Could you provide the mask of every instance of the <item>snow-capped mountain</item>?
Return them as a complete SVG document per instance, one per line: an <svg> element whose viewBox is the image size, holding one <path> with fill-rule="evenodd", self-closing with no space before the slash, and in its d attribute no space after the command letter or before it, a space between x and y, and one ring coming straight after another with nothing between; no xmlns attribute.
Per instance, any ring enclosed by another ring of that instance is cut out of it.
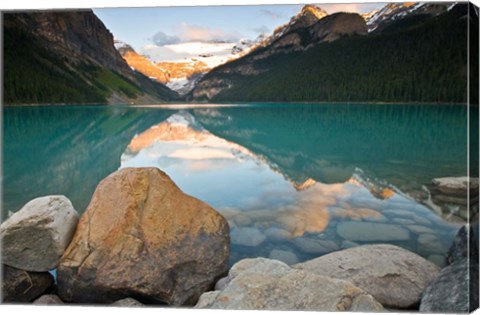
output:
<svg viewBox="0 0 480 315"><path fill-rule="evenodd" d="M368 32L380 31L390 24L409 16L422 14L431 15L437 15L442 13L454 6L455 2L436 3L422 2L405 2L403 3L390 3L381 9L370 12L362 15L364 18L368 27Z"/></svg>
<svg viewBox="0 0 480 315"><path fill-rule="evenodd" d="M243 39L237 42L202 42L198 41L190 42L185 42L163 46L151 45L146 45L138 53L129 45L119 40L115 40L115 47L119 51L130 67L144 74L152 79L165 84L170 88L182 94L186 94L194 87L195 83L207 72L215 67L240 57L249 52L251 48L264 38L261 36L256 40Z"/></svg>

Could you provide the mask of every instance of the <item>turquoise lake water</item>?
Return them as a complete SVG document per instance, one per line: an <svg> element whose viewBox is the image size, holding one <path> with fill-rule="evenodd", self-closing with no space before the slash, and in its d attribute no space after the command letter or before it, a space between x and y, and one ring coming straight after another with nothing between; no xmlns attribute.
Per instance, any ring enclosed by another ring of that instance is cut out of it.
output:
<svg viewBox="0 0 480 315"><path fill-rule="evenodd" d="M224 106L193 105L130 107L126 106L4 107L2 217L21 208L29 200L43 195L62 194L69 198L80 213L84 211L98 182L109 174L123 167L155 166L166 172L182 190L210 204L228 219L231 229L231 263L245 257L262 256L276 258L291 263L308 259L343 248L370 243L390 243L409 249L439 264L459 226L444 220L435 211L415 200L414 196L436 177L467 176L467 106L336 104L240 104ZM478 138L469 140L476 145L469 149L478 152ZM478 121L473 120L472 128L478 128Z"/></svg>

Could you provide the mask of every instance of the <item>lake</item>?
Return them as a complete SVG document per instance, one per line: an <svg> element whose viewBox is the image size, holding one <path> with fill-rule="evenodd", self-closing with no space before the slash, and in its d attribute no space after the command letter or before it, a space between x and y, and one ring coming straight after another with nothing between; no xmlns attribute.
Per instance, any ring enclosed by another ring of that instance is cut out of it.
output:
<svg viewBox="0 0 480 315"><path fill-rule="evenodd" d="M428 186L433 178L468 175L467 154L478 151L478 135L469 140L475 145L468 151L467 107L458 105L316 104L239 104L231 105L109 106L54 106L4 107L2 218L19 209L29 200L43 195L62 194L69 198L79 213L83 213L98 182L109 174L123 167L155 166L166 172L183 191L210 204L228 219L231 229L231 264L243 258L261 256L279 259L289 263L307 260L339 249L370 243L390 243L409 249L440 265L460 224L446 219L420 198L429 197ZM472 128L478 128L478 120L472 119ZM478 163L472 167L478 174Z"/></svg>

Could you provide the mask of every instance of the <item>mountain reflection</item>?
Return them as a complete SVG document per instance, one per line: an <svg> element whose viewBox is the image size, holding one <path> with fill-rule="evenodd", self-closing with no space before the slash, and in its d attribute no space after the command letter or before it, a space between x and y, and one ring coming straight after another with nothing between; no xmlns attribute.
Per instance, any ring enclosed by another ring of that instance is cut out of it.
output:
<svg viewBox="0 0 480 315"><path fill-rule="evenodd" d="M168 174L182 190L210 204L226 217L231 227L234 247L237 238L240 245L255 244L269 241L264 234L273 229L282 235L284 241L321 234L329 229L334 229L338 222L347 220L352 221L385 222L390 221L382 213L382 209L401 204L405 207L417 208L416 213L427 217L440 224L444 224L428 210L407 197L395 187L385 182L370 179L359 169L353 171L347 180L329 184L320 183L309 177L303 182L293 180L268 158L254 153L245 147L215 135L201 125L190 112L180 111L137 135L131 140L121 158L121 167L137 167L151 166L160 168ZM213 111L209 115L220 115ZM254 241L252 235L257 235Z"/></svg>

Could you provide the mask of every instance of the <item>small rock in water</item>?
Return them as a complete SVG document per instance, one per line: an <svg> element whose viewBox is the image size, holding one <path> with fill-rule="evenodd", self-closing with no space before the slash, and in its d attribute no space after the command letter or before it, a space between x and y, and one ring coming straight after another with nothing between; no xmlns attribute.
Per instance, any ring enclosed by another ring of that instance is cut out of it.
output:
<svg viewBox="0 0 480 315"><path fill-rule="evenodd" d="M287 264L288 265L292 265L298 263L299 260L295 254L289 251L282 250L278 249L273 249L270 253L269 258L281 261Z"/></svg>
<svg viewBox="0 0 480 315"><path fill-rule="evenodd" d="M6 265L2 265L2 270L3 274L1 288L2 296L1 294L2 303L17 303L30 302L48 291L53 287L54 281L52 275L47 272L30 272L11 267Z"/></svg>
<svg viewBox="0 0 480 315"><path fill-rule="evenodd" d="M69 199L64 196L47 196L34 199L27 203L18 211L1 224L0 229L2 247L2 262L8 265L23 270L39 272L51 270L57 266L66 248L70 242L78 222L78 213L73 207Z"/></svg>
<svg viewBox="0 0 480 315"><path fill-rule="evenodd" d="M270 228L268 228L265 232L266 237L271 241L274 242L283 242L288 240L292 238L292 234L284 229L273 227Z"/></svg>
<svg viewBox="0 0 480 315"><path fill-rule="evenodd" d="M431 229L427 227L419 225L407 225L404 227L408 229L412 232L418 234L433 234L436 232Z"/></svg>
<svg viewBox="0 0 480 315"><path fill-rule="evenodd" d="M383 244L379 245L365 245L336 252L295 265L293 267L312 272L317 274L334 278L348 280L358 287L366 291L386 307L399 308L409 308L416 305L420 300L423 291L432 280L438 275L440 268L416 254L396 246Z"/></svg>
<svg viewBox="0 0 480 315"><path fill-rule="evenodd" d="M470 192L475 194L476 191L478 195L479 182L478 178L466 177L446 177L442 178L436 178L431 181L438 189L440 191L446 194L453 195L458 195L460 196L467 195L468 191L468 183L470 186Z"/></svg>
<svg viewBox="0 0 480 315"><path fill-rule="evenodd" d="M430 234L420 234L417 240L419 251L434 253L444 254L445 253L447 249L437 237L436 235Z"/></svg>
<svg viewBox="0 0 480 315"><path fill-rule="evenodd" d="M411 237L409 231L395 225L380 223L346 221L348 222L342 222L337 225L337 234L346 240L359 241L392 241L407 240Z"/></svg>
<svg viewBox="0 0 480 315"><path fill-rule="evenodd" d="M40 305L60 305L64 304L63 302L57 295L53 294L45 294L36 299L33 303L33 304Z"/></svg>
<svg viewBox="0 0 480 315"><path fill-rule="evenodd" d="M251 227L240 227L232 229L231 235L231 240L232 244L252 247L256 247L265 241L266 237L265 235L261 233L258 229Z"/></svg>
<svg viewBox="0 0 480 315"><path fill-rule="evenodd" d="M325 254L339 249L338 245L332 241L315 239L304 237L300 237L292 240L293 244L304 253L313 254Z"/></svg>

